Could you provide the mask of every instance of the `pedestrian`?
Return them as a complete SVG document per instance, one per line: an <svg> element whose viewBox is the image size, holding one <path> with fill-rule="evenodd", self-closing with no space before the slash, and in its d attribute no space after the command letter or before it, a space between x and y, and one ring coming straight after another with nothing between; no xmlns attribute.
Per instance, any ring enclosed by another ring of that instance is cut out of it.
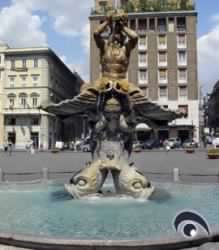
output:
<svg viewBox="0 0 219 250"><path fill-rule="evenodd" d="M163 143L163 145L165 149L166 152L168 153L170 150L170 146L167 139L165 139Z"/></svg>
<svg viewBox="0 0 219 250"><path fill-rule="evenodd" d="M34 143L35 142L31 139L30 138L29 144L29 148L30 152L32 155L35 154Z"/></svg>
<svg viewBox="0 0 219 250"><path fill-rule="evenodd" d="M12 141L10 139L8 142L8 148L9 156L11 156L12 155L13 145Z"/></svg>

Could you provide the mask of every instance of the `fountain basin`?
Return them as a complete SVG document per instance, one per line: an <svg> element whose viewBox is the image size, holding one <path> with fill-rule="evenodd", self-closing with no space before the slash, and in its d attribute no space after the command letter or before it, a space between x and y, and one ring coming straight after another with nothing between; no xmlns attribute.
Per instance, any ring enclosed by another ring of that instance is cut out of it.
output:
<svg viewBox="0 0 219 250"><path fill-rule="evenodd" d="M204 216L209 224L214 229L219 220L218 206L219 204L219 186L215 185L194 185L166 183L153 183L157 188L151 200L146 201L123 197L124 198L112 197L104 198L92 197L88 199L78 200L72 200L71 196L66 193L62 185L31 184L13 184L0 186L0 198L1 202L0 211L0 242L6 242L1 239L14 239L14 242L19 242L19 238L37 244L48 241L50 245L51 243L58 244L58 238L61 238L59 244L76 245L81 244L85 246L120 246L125 245L136 246L163 244L177 244L180 242L191 242L191 239L186 239L176 233L172 225L174 217L182 210L195 210ZM210 240L208 236L197 236L196 243L204 243ZM5 234L5 238L1 235Z"/></svg>

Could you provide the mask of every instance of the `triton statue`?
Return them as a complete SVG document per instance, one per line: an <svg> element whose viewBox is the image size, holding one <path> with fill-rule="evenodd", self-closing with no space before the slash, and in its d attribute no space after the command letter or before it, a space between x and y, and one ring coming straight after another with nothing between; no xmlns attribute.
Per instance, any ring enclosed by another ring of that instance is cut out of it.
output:
<svg viewBox="0 0 219 250"><path fill-rule="evenodd" d="M138 171L134 164L129 162L129 157L132 151L132 146L136 125L143 122L151 126L159 126L159 123L164 121L169 122L182 116L179 113L163 109L147 99L139 88L135 84L128 82L126 77L128 69L130 54L137 44L138 38L137 34L132 30L127 27L127 15L117 12L107 17L105 21L100 25L94 33L94 37L96 44L100 51L100 62L102 70L102 75L96 82L89 84L84 84L79 95L70 100L65 100L57 104L52 104L42 108L45 110L63 117L78 114L87 115L91 131L91 140L92 162L86 164L85 168L75 174L71 179L69 184L65 186L66 190L75 198L79 198L99 193L107 177L108 173L111 173L113 179L116 192L118 194L131 196L135 198L149 198L153 192L154 188L144 175ZM108 32L108 37L104 38L102 34Z"/></svg>

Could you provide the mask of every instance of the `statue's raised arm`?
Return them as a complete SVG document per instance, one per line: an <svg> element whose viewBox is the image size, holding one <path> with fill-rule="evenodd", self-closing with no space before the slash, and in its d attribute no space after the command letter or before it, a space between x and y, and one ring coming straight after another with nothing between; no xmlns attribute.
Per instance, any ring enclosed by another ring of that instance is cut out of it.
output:
<svg viewBox="0 0 219 250"><path fill-rule="evenodd" d="M104 49L105 41L102 36L102 34L107 28L107 26L108 28L110 24L110 20L109 19L105 20L102 24L101 23L95 31L94 33L94 37L97 47L100 49L101 53Z"/></svg>

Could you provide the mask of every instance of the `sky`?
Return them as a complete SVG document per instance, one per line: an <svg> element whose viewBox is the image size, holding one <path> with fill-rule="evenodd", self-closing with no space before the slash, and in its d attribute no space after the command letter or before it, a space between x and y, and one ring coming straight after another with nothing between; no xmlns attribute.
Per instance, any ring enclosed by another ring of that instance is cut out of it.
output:
<svg viewBox="0 0 219 250"><path fill-rule="evenodd" d="M0 0L0 43L6 43L11 47L32 47L47 46L54 50L55 52L71 70L76 71L81 75L83 79L89 81L89 26L88 19L91 9L94 4L94 0ZM198 62L199 82L203 92L211 92L213 86L219 78L219 0L196 0L196 6L198 13Z"/></svg>

